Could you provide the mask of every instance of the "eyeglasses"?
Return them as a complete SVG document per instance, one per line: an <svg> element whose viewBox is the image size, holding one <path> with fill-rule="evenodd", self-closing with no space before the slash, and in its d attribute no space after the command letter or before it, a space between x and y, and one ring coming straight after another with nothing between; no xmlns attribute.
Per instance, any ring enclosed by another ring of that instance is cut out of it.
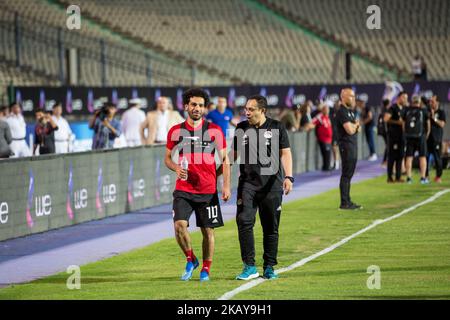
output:
<svg viewBox="0 0 450 320"><path fill-rule="evenodd" d="M190 102L189 105L190 105L195 108L195 107L200 106L198 107L203 107L206 105L202 104L199 104L195 102Z"/></svg>

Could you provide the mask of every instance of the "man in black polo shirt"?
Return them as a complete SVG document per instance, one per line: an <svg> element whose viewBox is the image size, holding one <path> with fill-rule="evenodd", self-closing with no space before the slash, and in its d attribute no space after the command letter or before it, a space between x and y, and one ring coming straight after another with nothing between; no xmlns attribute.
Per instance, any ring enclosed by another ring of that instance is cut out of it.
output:
<svg viewBox="0 0 450 320"><path fill-rule="evenodd" d="M243 272L235 279L242 280L249 280L260 276L255 266L255 250L253 229L255 222L256 211L258 210L263 230L264 264L264 277L268 279L274 279L278 277L273 268L277 263L278 237L283 191L286 195L291 191L294 180L292 176L292 158L289 141L285 127L280 122L266 117L267 101L265 97L257 95L249 98L245 107L245 113L248 120L239 123L236 129L230 159L236 160L240 155L240 174L238 186L237 207L237 214L236 219L238 227L241 255L244 265Z"/></svg>
<svg viewBox="0 0 450 320"><path fill-rule="evenodd" d="M340 196L341 200L340 209L351 210L359 209L362 207L356 204L351 201L350 194L351 179L355 171L357 160L357 134L360 130L360 125L358 119L357 121L354 113L355 103L355 94L352 89L346 88L341 91L341 105L337 113L336 118L339 148L342 161L342 172L340 182Z"/></svg>
<svg viewBox="0 0 450 320"><path fill-rule="evenodd" d="M441 178L443 170L442 159L442 153L441 149L442 147L443 129L446 123L446 116L445 111L439 108L439 103L438 98L435 94L430 100L430 109L431 133L429 137L427 143L428 155L427 172L426 174L428 178L429 172L429 161L430 155L433 155L436 171L436 176L434 181L441 184Z"/></svg>
<svg viewBox="0 0 450 320"><path fill-rule="evenodd" d="M400 183L406 182L401 178L402 168L405 152L405 140L403 128L404 122L402 117L404 112L404 108L406 108L408 104L408 96L406 92L402 91L398 95L396 103L391 106L385 114L384 120L387 125L388 158L387 174L388 176L387 183L394 183L393 174L394 164L396 170L395 175L396 177L395 182Z"/></svg>
<svg viewBox="0 0 450 320"><path fill-rule="evenodd" d="M405 165L407 173L407 182L412 184L412 163L416 150L419 154L420 180L421 184L428 184L429 182L426 176L426 171L427 163L426 159L427 153L427 139L430 133L430 127L431 127L428 113L426 109L422 107L420 95L413 95L412 100L411 107L405 109L403 114L406 143L406 158Z"/></svg>

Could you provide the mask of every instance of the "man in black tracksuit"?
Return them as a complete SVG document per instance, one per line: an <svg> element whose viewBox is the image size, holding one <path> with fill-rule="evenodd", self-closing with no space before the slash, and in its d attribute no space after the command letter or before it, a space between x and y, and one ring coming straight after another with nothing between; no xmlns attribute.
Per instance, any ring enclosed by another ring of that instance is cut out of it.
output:
<svg viewBox="0 0 450 320"><path fill-rule="evenodd" d="M354 111L355 105L355 94L352 89L346 88L341 91L341 105L336 116L336 120L338 133L338 141L342 164L342 170L340 182L340 196L341 200L340 209L351 210L359 209L362 207L352 202L350 196L350 191L351 179L355 171L357 160L357 134L360 129L359 121L356 119Z"/></svg>
<svg viewBox="0 0 450 320"><path fill-rule="evenodd" d="M292 176L292 157L287 132L283 124L276 120L265 117L267 102L265 97L257 95L249 98L245 107L245 113L248 120L239 123L235 131L231 159L235 161L240 155L240 174L238 186L236 223L238 227L241 256L244 266L243 272L237 276L236 280L249 280L259 276L255 263L255 249L253 229L255 222L256 212L258 210L263 230L264 266L264 277L268 279L274 279L278 277L273 268L277 263L278 237L283 191L287 195L292 188L294 180Z"/></svg>
<svg viewBox="0 0 450 320"><path fill-rule="evenodd" d="M416 151L419 156L420 180L421 185L430 183L426 177L426 171L427 163L426 159L427 153L427 139L430 133L430 124L429 115L426 109L422 105L421 97L417 95L413 95L411 101L411 106L405 109L403 113L404 125L404 131L406 142L406 153L405 164L407 175L407 183L412 183L412 164Z"/></svg>
<svg viewBox="0 0 450 320"><path fill-rule="evenodd" d="M426 176L429 177L429 161L430 155L433 155L436 171L436 176L434 181L441 184L441 178L443 170L442 159L442 147L443 129L445 125L446 121L446 116L445 111L439 108L439 103L438 99L435 94L430 100L430 109L431 131L427 143L428 156L427 159L427 169Z"/></svg>
<svg viewBox="0 0 450 320"><path fill-rule="evenodd" d="M393 183L395 182L400 183L406 182L401 178L402 170L402 166L405 154L405 140L403 126L404 123L403 118L404 108L406 108L408 104L408 96L406 92L400 92L397 98L397 102L391 106L385 114L384 120L387 125L388 158L387 175L388 176L387 183ZM396 169L394 182L393 175L394 164Z"/></svg>

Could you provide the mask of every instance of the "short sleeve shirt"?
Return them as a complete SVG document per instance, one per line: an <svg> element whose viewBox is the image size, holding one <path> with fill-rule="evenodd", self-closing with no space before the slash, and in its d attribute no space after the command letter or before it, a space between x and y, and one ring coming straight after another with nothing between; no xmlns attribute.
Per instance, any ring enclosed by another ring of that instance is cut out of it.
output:
<svg viewBox="0 0 450 320"><path fill-rule="evenodd" d="M343 125L348 122L355 123L356 121L356 117L355 112L345 106L341 106L337 112L335 118L338 136L338 140L339 144L346 144L356 146L357 144L357 134L350 135L347 133Z"/></svg>
<svg viewBox="0 0 450 320"><path fill-rule="evenodd" d="M202 132L206 120L203 120L201 124L195 128L189 125L187 121L171 127L168 133L166 148L171 151L175 148L178 148L179 158L178 163L181 164L181 155L186 157L188 161L188 178L185 182L179 179L176 182L175 190L196 194L213 194L217 192L216 171L217 167L214 155L216 150L221 150L226 149L226 141L223 133L220 127L212 123L206 122L207 126L207 133Z"/></svg>
<svg viewBox="0 0 450 320"><path fill-rule="evenodd" d="M244 121L238 124L233 141L233 149L240 157L240 168L239 187L247 188L258 191L282 191L284 175L280 157L280 150L290 148L288 135L285 126L280 122L271 118L267 118L263 125L258 128L250 125L248 121Z"/></svg>
<svg viewBox="0 0 450 320"><path fill-rule="evenodd" d="M316 134L319 141L323 143L331 144L332 142L332 135L333 135L331 122L329 117L324 115L325 114L319 114L313 119L313 123L316 127Z"/></svg>
<svg viewBox="0 0 450 320"><path fill-rule="evenodd" d="M442 142L443 136L443 128L442 128L437 125L436 121L446 121L446 115L444 110L440 109L438 109L434 114L433 118L431 120L431 138L436 142Z"/></svg>
<svg viewBox="0 0 450 320"><path fill-rule="evenodd" d="M225 109L224 113L220 113L217 109L209 113L206 117L206 119L219 126L226 137L227 135L227 131L229 128L230 121L233 119L233 112L229 109Z"/></svg>
<svg viewBox="0 0 450 320"><path fill-rule="evenodd" d="M397 141L402 139L403 137L403 129L401 125L391 124L389 122L387 126L388 130L388 136L393 140ZM404 117L404 108L400 108L399 105L395 104L389 108L387 112L391 115L391 120L393 120L397 121Z"/></svg>

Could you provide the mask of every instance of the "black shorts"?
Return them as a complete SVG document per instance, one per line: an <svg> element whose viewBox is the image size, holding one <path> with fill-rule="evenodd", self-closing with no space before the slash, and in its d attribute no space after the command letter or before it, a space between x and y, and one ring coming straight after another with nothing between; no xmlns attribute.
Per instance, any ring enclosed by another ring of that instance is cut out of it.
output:
<svg viewBox="0 0 450 320"><path fill-rule="evenodd" d="M208 195L199 195L175 190L173 194L173 218L174 222L180 220L188 221L189 225L189 220L192 213L194 210L196 217L196 226L202 228L216 228L224 225L218 195L217 193Z"/></svg>
<svg viewBox="0 0 450 320"><path fill-rule="evenodd" d="M426 157L427 153L427 145L424 137L420 138L407 138L406 143L406 157L413 157L415 152L418 151L419 153L419 157Z"/></svg>

